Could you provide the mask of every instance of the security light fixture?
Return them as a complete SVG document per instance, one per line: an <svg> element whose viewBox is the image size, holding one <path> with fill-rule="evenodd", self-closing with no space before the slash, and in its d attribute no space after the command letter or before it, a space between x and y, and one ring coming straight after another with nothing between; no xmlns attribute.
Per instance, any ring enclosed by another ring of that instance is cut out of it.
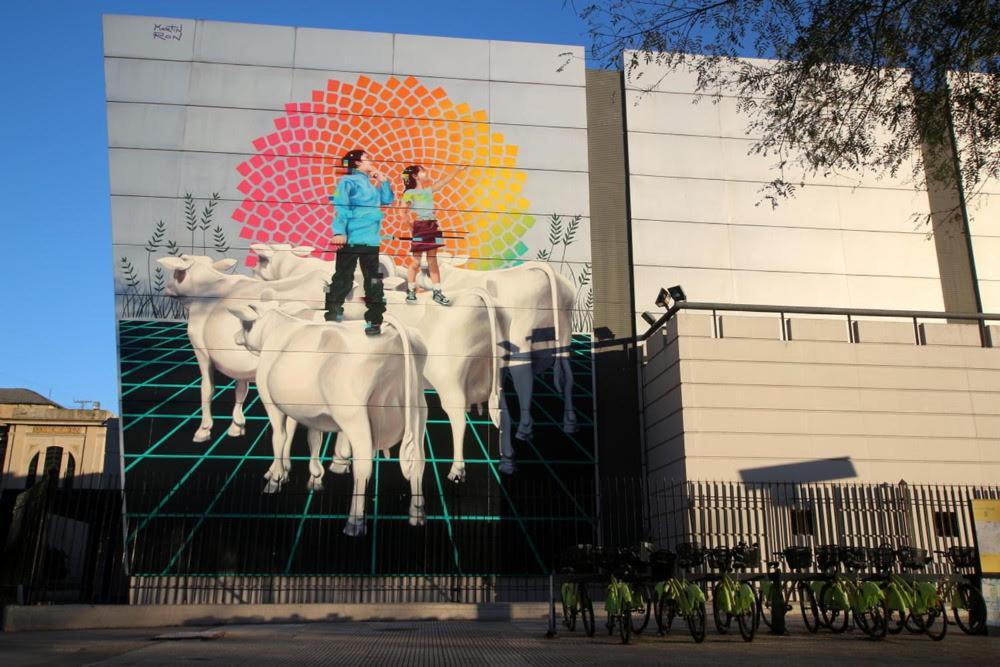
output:
<svg viewBox="0 0 1000 667"><path fill-rule="evenodd" d="M641 317L651 326L655 325L658 320L655 314L647 311L642 313Z"/></svg>
<svg viewBox="0 0 1000 667"><path fill-rule="evenodd" d="M659 307L667 309L671 301L675 304L687 300L684 291L680 285L676 285L666 289L661 288L654 303Z"/></svg>

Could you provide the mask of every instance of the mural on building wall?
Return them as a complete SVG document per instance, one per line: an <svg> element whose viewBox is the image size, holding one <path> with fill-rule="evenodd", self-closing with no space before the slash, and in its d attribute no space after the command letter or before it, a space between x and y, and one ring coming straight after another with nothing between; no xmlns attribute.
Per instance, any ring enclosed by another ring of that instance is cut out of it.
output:
<svg viewBox="0 0 1000 667"><path fill-rule="evenodd" d="M518 167L519 147L493 128L487 112L450 97L446 85L425 83L415 76L389 76L382 82L358 75L330 79L306 101L291 101L273 119L273 132L245 138L250 154L237 165L236 192L225 192L226 175L183 195L180 220L151 222L147 244L120 255L117 273L126 484L164 484L163 496L149 507L131 507L130 540L154 540L171 531L172 547L150 555L148 574L230 571L233 563L190 553L212 523L283 525L298 525L278 548L249 561L281 560L287 573L393 572L404 566L375 554L386 539L416 540L404 527L428 534L412 545L445 543L440 572L524 570L540 564L539 544L548 538L532 534L523 483L552 484L572 533L593 529L593 508L574 500L568 486L593 479L590 348L593 296L582 216L558 211L538 221L530 206L531 173ZM331 565L306 547L330 532L315 528L323 520L339 520L346 541L368 536L371 560ZM171 512L198 480L220 477L219 487L196 512ZM500 564L482 558L483 525L491 525L492 539L512 545ZM271 512L246 512L249 493ZM229 223L219 214L229 201Z"/></svg>

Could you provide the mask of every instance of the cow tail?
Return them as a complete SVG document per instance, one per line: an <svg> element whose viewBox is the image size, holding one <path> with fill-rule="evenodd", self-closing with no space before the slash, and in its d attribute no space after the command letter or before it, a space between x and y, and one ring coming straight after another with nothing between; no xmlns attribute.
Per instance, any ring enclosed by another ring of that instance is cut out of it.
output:
<svg viewBox="0 0 1000 667"><path fill-rule="evenodd" d="M554 271L548 263L538 262L531 267L544 272L549 280L552 313L554 328L555 346L553 364L554 382L558 392L564 388L564 383L568 378L563 377L562 359L568 359L568 341L563 344L560 328L560 319L558 295L558 282Z"/></svg>
<svg viewBox="0 0 1000 667"><path fill-rule="evenodd" d="M501 416L500 411L501 375L500 366L500 356L498 352L499 339L496 309L493 299L486 291L480 288L473 288L468 291L476 294L483 302L487 311L490 324L491 366L492 377L488 402L488 414L495 427L499 428Z"/></svg>
<svg viewBox="0 0 1000 667"><path fill-rule="evenodd" d="M404 430L399 452L400 466L405 479L410 480L423 456L423 435L420 431L418 397L421 390L420 377L416 367L416 361L409 335L405 327L394 317L386 315L384 320L398 331L403 348L404 362Z"/></svg>

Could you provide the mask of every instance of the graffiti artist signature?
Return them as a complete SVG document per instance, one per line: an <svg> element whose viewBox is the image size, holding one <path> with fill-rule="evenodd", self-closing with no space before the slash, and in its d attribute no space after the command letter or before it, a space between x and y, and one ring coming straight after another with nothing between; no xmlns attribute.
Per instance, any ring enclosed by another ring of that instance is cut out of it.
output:
<svg viewBox="0 0 1000 667"><path fill-rule="evenodd" d="M183 26L175 24L154 24L153 33L154 39L167 40L181 40L183 33Z"/></svg>

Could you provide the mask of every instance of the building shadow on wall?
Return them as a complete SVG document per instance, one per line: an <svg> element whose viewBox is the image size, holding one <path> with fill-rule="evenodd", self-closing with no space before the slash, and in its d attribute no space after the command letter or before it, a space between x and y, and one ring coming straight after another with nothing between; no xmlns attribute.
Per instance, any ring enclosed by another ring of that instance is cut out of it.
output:
<svg viewBox="0 0 1000 667"><path fill-rule="evenodd" d="M823 459L787 464L744 469L739 472L742 481L746 483L781 482L811 483L856 478L857 471L850 457L837 457L839 458Z"/></svg>

